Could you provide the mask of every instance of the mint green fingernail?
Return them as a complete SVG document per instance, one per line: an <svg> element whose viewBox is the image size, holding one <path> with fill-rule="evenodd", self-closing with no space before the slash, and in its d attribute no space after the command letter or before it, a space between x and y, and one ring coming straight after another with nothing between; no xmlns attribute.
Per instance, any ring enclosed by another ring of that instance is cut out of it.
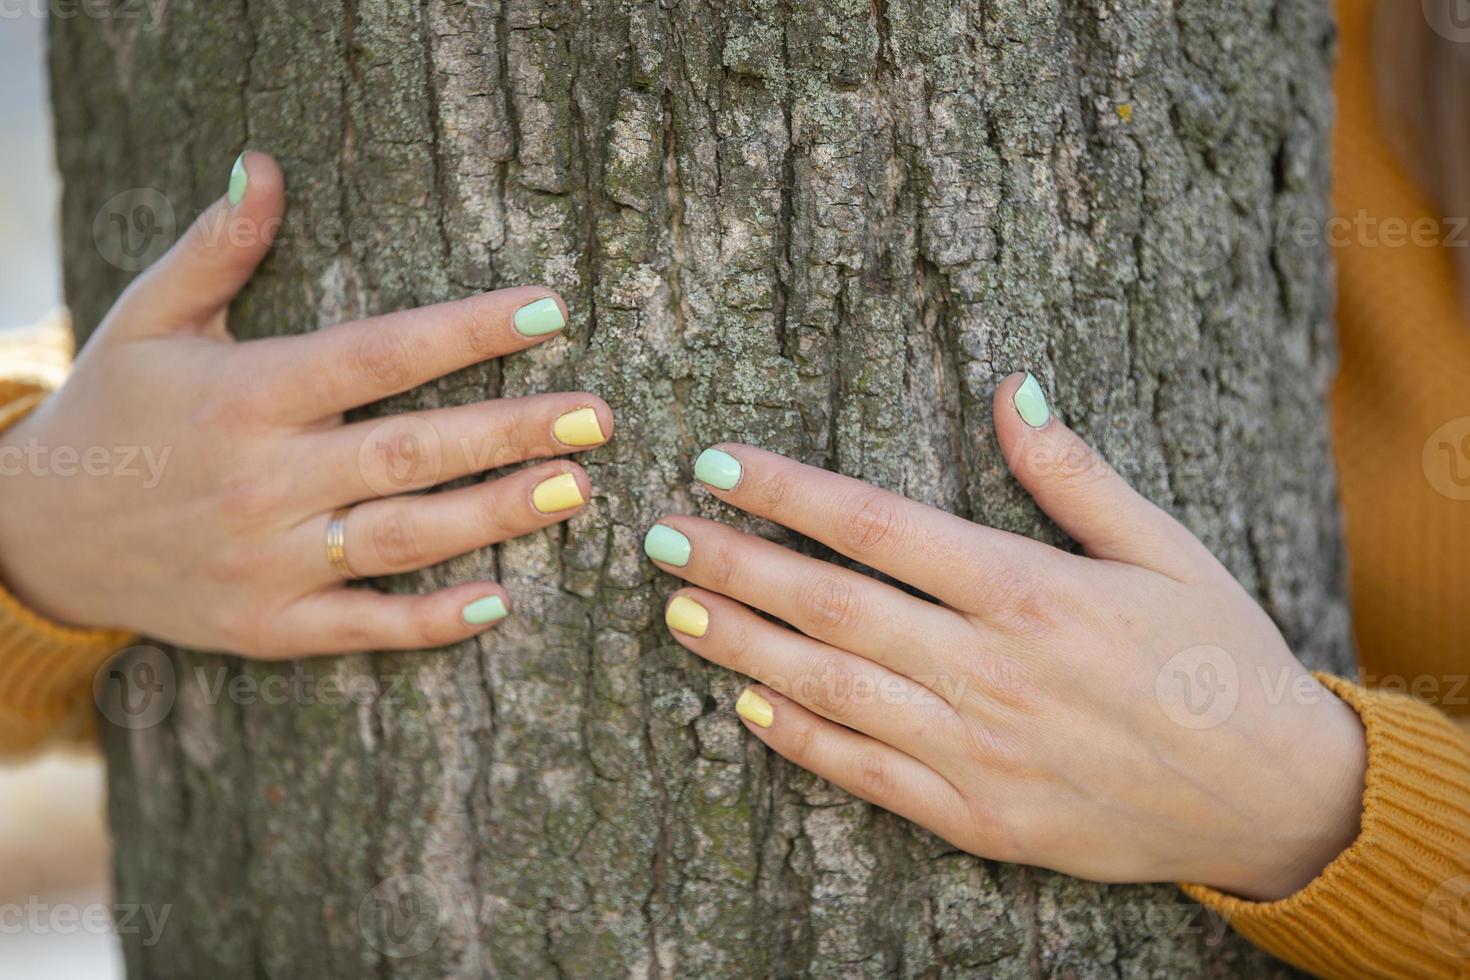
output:
<svg viewBox="0 0 1470 980"><path fill-rule="evenodd" d="M1033 428L1045 427L1050 418L1050 410L1045 396L1035 377L1028 372L1026 377L1013 396L1013 403L1018 413L1025 423Z"/></svg>
<svg viewBox="0 0 1470 980"><path fill-rule="evenodd" d="M465 623L471 625L484 625L495 622L506 617L508 613L505 603L499 595L492 595L474 601L465 606L462 611L462 617Z"/></svg>
<svg viewBox="0 0 1470 980"><path fill-rule="evenodd" d="M541 336L560 330L567 324L556 300L548 297L533 302L515 311L513 320L516 331L525 336Z"/></svg>
<svg viewBox="0 0 1470 980"><path fill-rule="evenodd" d="M742 466L735 457L719 449L710 448L703 451L695 462L694 473L696 478L702 482L719 489L726 490L733 489L740 480L742 473Z"/></svg>
<svg viewBox="0 0 1470 980"><path fill-rule="evenodd" d="M244 164L244 152L237 159L231 172L228 189L228 201L231 207L238 206L243 199L247 191L249 175Z"/></svg>
<svg viewBox="0 0 1470 980"><path fill-rule="evenodd" d="M691 544L686 536L670 527L660 524L656 524L650 528L645 538L644 545L646 554L652 559L678 567L686 566L691 556Z"/></svg>

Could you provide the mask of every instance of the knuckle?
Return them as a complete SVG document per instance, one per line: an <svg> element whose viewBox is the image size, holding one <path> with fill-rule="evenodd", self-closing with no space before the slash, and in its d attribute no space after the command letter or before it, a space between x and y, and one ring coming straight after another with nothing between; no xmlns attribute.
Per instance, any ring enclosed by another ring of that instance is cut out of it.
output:
<svg viewBox="0 0 1470 980"><path fill-rule="evenodd" d="M789 476L779 470L770 473L759 483L758 496L762 509L767 513L780 511L792 490L792 482Z"/></svg>
<svg viewBox="0 0 1470 980"><path fill-rule="evenodd" d="M727 592L737 579L739 564L732 547L727 543L719 543L710 551L707 574L712 591Z"/></svg>
<svg viewBox="0 0 1470 980"><path fill-rule="evenodd" d="M500 324L496 318L488 315L484 304L470 302L456 309L456 320L454 327L470 353L479 358L488 357L498 352L502 347L502 332Z"/></svg>
<svg viewBox="0 0 1470 980"><path fill-rule="evenodd" d="M800 587L798 594L806 623L814 632L825 634L842 634L856 627L860 613L852 585L841 576L826 572L819 572L810 576Z"/></svg>
<svg viewBox="0 0 1470 980"><path fill-rule="evenodd" d="M879 751L870 748L860 750L854 761L854 788L859 795L869 799L880 800L888 798L893 790L893 775L892 768Z"/></svg>
<svg viewBox="0 0 1470 980"><path fill-rule="evenodd" d="M442 617L431 602L423 601L414 604L407 618L408 637L413 646L420 648L443 646L455 639L455 635L446 628Z"/></svg>
<svg viewBox="0 0 1470 980"><path fill-rule="evenodd" d="M349 362L358 373L381 387L397 389L407 387L413 379L413 354L402 335L395 331L374 328L362 331L362 335L356 340Z"/></svg>
<svg viewBox="0 0 1470 980"><path fill-rule="evenodd" d="M509 517L503 499L496 493L488 492L483 497L478 508L481 539L485 542L496 543L518 536L522 531Z"/></svg>
<svg viewBox="0 0 1470 980"><path fill-rule="evenodd" d="M218 491L218 504L220 511L239 520L250 521L278 512L285 502L285 489L276 477L258 472L252 468L241 474L223 479Z"/></svg>
<svg viewBox="0 0 1470 980"><path fill-rule="evenodd" d="M1054 593L1055 588L1030 571L1020 568L1009 568L1002 572L986 575L978 587L977 608L982 610L982 616L999 629L1021 638L1036 639L1056 629L1060 612Z"/></svg>
<svg viewBox="0 0 1470 980"><path fill-rule="evenodd" d="M1023 756L1019 754L997 725L966 720L961 723L959 737L966 758L984 767L988 772L1003 776L1020 776L1023 769Z"/></svg>
<svg viewBox="0 0 1470 980"><path fill-rule="evenodd" d="M374 521L370 534L372 553L383 566L396 569L417 567L422 563L423 554L419 538L412 518L403 509L395 509L383 515Z"/></svg>
<svg viewBox="0 0 1470 980"><path fill-rule="evenodd" d="M819 727L807 720L790 733L786 753L792 760L800 764L811 757L815 740L819 734Z"/></svg>
<svg viewBox="0 0 1470 980"><path fill-rule="evenodd" d="M732 622L724 625L717 633L721 659L727 668L747 676L755 676L752 672L752 651L754 647L749 629L746 624Z"/></svg>
<svg viewBox="0 0 1470 980"><path fill-rule="evenodd" d="M801 675L802 700L819 713L835 720L842 720L850 716L854 701L853 680L851 673L835 653L819 655L812 668Z"/></svg>
<svg viewBox="0 0 1470 980"><path fill-rule="evenodd" d="M891 547L903 537L902 519L895 501L886 491L864 491L845 509L840 532L846 551L856 557L875 553L882 549Z"/></svg>
<svg viewBox="0 0 1470 980"><path fill-rule="evenodd" d="M1035 707L1041 700L1040 690L1029 671L1023 664L1008 656L998 654L981 658L972 667L980 693L988 700L1020 711L1025 711Z"/></svg>

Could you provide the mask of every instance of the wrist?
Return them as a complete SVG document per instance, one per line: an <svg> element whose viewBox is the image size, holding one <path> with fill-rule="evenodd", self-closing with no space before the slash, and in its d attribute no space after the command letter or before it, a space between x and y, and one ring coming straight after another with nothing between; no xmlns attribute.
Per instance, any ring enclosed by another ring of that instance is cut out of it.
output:
<svg viewBox="0 0 1470 980"><path fill-rule="evenodd" d="M1359 833L1367 764L1366 734L1356 711L1319 684L1321 697L1303 717L1301 728L1291 742L1296 750L1290 778L1275 782L1284 788L1276 805L1269 809L1274 816L1261 821L1260 831L1246 844L1250 852L1238 865L1234 880L1212 883L1218 888L1249 900L1267 902L1281 900L1305 888L1354 843Z"/></svg>

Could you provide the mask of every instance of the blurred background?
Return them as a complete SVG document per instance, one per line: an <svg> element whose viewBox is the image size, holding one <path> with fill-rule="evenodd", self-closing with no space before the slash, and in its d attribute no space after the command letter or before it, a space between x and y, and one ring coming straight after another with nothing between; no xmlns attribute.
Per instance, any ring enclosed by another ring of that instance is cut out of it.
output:
<svg viewBox="0 0 1470 980"><path fill-rule="evenodd" d="M109 902L109 850L104 819L104 783L99 755L79 749L24 762L0 763L0 977L45 977L51 980L122 977L121 957L114 937L83 924L95 919L98 906ZM0 332L33 324L62 303L56 226L59 188L53 161L45 63L45 22L26 3L0 6L0 144L4 147L4 181L0 183Z"/></svg>

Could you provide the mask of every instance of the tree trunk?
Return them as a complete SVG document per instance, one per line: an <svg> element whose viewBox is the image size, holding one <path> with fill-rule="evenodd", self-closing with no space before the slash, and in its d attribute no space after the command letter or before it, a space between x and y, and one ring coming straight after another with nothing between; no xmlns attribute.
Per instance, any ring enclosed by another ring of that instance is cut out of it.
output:
<svg viewBox="0 0 1470 980"><path fill-rule="evenodd" d="M565 339L448 378L372 409L374 415L547 390L589 389L613 404L619 435L584 458L597 496L571 523L380 586L409 591L486 575L506 583L518 612L490 635L440 654L355 656L283 667L170 649L174 700L158 724L107 731L118 901L169 909L162 937L122 930L131 973L165 977L1261 976L1284 971L1167 886L1109 887L975 859L777 759L739 727L731 706L742 680L681 650L659 621L672 582L642 558L641 533L666 512L704 513L791 543L793 535L742 518L692 486L692 457L714 440L743 440L874 482L978 521L1061 542L1007 473L989 423L991 390L1012 369L1036 372L1059 412L1146 494L1179 515L1264 603L1309 666L1350 668L1325 399L1331 356L1329 261L1311 230L1325 217L1333 28L1327 1L749 0L657 3L523 0L170 1L113 0L112 16L55 18L51 29L68 300L82 328L94 325L131 274L219 192L242 146L276 152L288 173L290 205L281 245L234 311L237 336L283 333L520 283L551 283L573 311Z"/></svg>

